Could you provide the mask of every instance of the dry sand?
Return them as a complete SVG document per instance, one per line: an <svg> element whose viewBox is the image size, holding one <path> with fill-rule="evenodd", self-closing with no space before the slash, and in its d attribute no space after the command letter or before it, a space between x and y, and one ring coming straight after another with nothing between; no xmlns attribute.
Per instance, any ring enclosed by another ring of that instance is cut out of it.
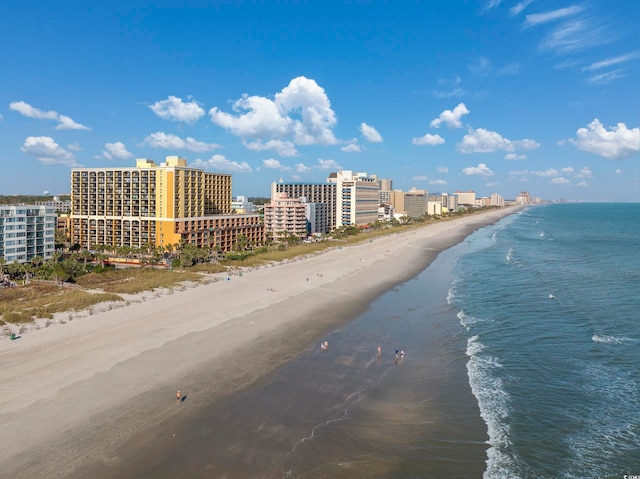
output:
<svg viewBox="0 0 640 479"><path fill-rule="evenodd" d="M159 296L148 292L124 307L97 312L62 325L31 331L16 341L0 340L0 469L6 477L19 478L82 477L81 471L93 464L118 465L144 451L147 444L155 444L158 425L182 420L218 398L234 393L259 379L365 309L373 298L421 272L439 252L461 241L475 229L495 222L518 208L506 208L430 225L410 232L386 236L359 245L337 248L314 256L232 275L230 281L222 274L219 281ZM176 405L176 390L187 396L186 407Z"/></svg>

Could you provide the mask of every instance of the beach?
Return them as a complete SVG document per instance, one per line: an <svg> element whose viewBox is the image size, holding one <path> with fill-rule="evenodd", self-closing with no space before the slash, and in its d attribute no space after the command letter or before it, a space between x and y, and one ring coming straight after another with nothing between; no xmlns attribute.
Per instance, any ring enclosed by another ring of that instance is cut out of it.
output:
<svg viewBox="0 0 640 479"><path fill-rule="evenodd" d="M234 405L248 391L367 309L376 297L422 272L440 252L460 242L476 229L495 222L518 209L506 208L435 223L401 234L393 234L351 246L332 249L321 254L229 275L220 275L216 281L167 294L145 293L123 307L105 308L69 322L26 333L17 341L0 341L0 466L8 478L82 477L143 477L133 472L135 464L148 464L148 470L180 448L185 425L206 414L212 403ZM260 399L249 402L247 416L261 416ZM272 477L265 466L263 475L245 471L239 476L212 475L208 477ZM232 424L235 430L243 428L242 410ZM269 456L251 458L252 463L268 462ZM201 477L194 474L174 473L172 477ZM181 401L176 401L176 391L181 390ZM274 430L273 437L288 437Z"/></svg>

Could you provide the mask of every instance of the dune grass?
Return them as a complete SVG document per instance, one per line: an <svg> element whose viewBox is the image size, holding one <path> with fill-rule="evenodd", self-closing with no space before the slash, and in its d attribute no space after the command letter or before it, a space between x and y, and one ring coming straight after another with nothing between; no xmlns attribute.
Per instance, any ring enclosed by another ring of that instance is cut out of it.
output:
<svg viewBox="0 0 640 479"><path fill-rule="evenodd" d="M77 284L84 289L101 290L106 293L123 294L136 294L145 291L152 291L158 288L165 288L170 289L180 283L185 282L199 282L204 279L202 275L197 272L165 270L146 268L129 268L99 273L92 273L82 276L77 279Z"/></svg>
<svg viewBox="0 0 640 479"><path fill-rule="evenodd" d="M32 283L21 287L4 289L0 293L0 315L5 323L29 323L35 318L52 318L54 313L69 311L76 311L88 308L96 304L109 301L123 301L120 296L108 293L89 293L78 288L62 287L55 284Z"/></svg>

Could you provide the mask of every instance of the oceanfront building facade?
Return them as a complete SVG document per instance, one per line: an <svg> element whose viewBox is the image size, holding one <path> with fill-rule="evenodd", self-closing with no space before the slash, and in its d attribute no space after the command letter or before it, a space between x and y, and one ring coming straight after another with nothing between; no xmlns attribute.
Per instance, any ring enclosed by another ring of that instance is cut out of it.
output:
<svg viewBox="0 0 640 479"><path fill-rule="evenodd" d="M46 260L52 257L55 250L56 215L54 206L34 205L2 205L0 209L0 258L6 263L27 263L37 256L41 257Z"/></svg>
<svg viewBox="0 0 640 479"><path fill-rule="evenodd" d="M276 197L276 193L286 193L289 198L299 198L304 197L308 203L322 204L326 204L326 213L328 216L328 230L318 232L328 232L336 228L336 210L337 184L328 182L323 184L301 183L285 183L282 181L272 183L271 188L271 197L272 201ZM318 229L323 229L319 226Z"/></svg>
<svg viewBox="0 0 640 479"><path fill-rule="evenodd" d="M135 167L109 168L75 168L71 170L71 213L70 217L71 243L89 249L99 244L137 248L150 245L166 248L186 242L201 247L215 247L228 252L237 241L237 236L245 236L248 242L259 245L264 243L264 228L258 215L232 215L232 175L206 172L201 169L188 167L186 159L175 156L167 156L165 163L158 165L150 159L137 159Z"/></svg>
<svg viewBox="0 0 640 479"><path fill-rule="evenodd" d="M329 182L336 184L336 227L349 226L363 226L373 224L378 218L379 196L380 187L376 177L371 177L362 172L356 173L350 170L341 170L336 173L331 173L328 179Z"/></svg>

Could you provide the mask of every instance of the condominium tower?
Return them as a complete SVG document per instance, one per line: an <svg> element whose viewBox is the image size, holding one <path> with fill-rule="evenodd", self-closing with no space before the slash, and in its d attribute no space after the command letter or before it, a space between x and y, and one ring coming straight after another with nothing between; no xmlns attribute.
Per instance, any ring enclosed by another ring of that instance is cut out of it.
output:
<svg viewBox="0 0 640 479"><path fill-rule="evenodd" d="M99 244L140 248L144 245L167 247L186 242L201 247L216 247L224 251L232 249L239 235L245 236L248 241L257 244L264 243L264 228L258 215L231 215L231 175L206 172L201 169L188 167L186 159L175 156L168 156L165 163L158 165L150 159L137 159L135 167L113 168L74 168L71 172L71 242L87 249Z"/></svg>
<svg viewBox="0 0 640 479"><path fill-rule="evenodd" d="M46 260L52 257L55 249L56 214L53 206L35 205L4 205L0 206L0 258L7 263L25 263L31 261L34 257L39 256Z"/></svg>

